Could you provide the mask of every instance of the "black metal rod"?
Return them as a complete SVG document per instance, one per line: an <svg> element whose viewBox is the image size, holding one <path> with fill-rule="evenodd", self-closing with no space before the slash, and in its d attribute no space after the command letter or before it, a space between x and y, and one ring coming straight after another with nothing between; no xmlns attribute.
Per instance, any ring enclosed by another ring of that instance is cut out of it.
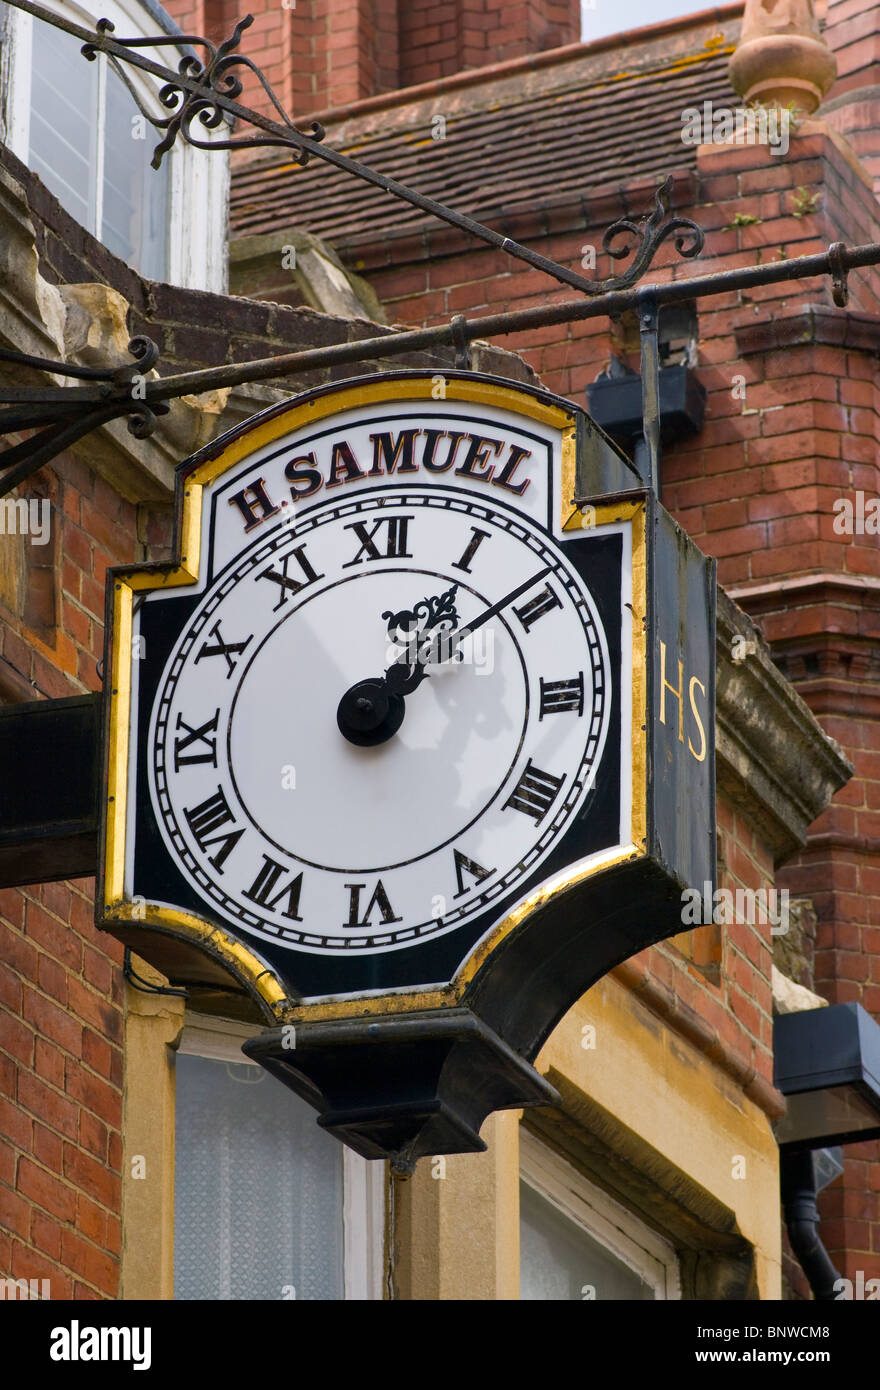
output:
<svg viewBox="0 0 880 1390"><path fill-rule="evenodd" d="M603 316L614 317L639 306L639 295L650 289L659 305L758 286L831 273L828 251L785 261L743 268L637 289L615 291L595 299L569 301L465 320L458 316L455 323L394 333L317 349L309 349L244 363L206 369L145 382L145 400L154 401L329 367L434 348L519 332L523 330ZM848 270L880 263L880 242L844 249L841 254Z"/></svg>
<svg viewBox="0 0 880 1390"><path fill-rule="evenodd" d="M659 307L655 290L651 287L645 287L638 292L640 337L641 341L641 362L643 433L646 457L644 461L648 488L659 497L661 445L660 432L660 392L658 330Z"/></svg>
<svg viewBox="0 0 880 1390"><path fill-rule="evenodd" d="M24 461L8 468L0 477L0 496L4 496L46 463L91 431L127 413L126 408L117 403L102 409L97 409L66 426L55 424L41 431L34 437L12 447L0 455L0 466L23 457Z"/></svg>
<svg viewBox="0 0 880 1390"><path fill-rule="evenodd" d="M762 285L848 271L880 263L880 244L872 243L852 248L835 244L834 250L798 258L635 289L615 291L595 299L570 301L467 320L458 315L452 323L389 334L335 345L144 381L144 403L149 405L187 395L341 365L424 350L447 344L459 350L462 343L549 325L603 316L614 317L639 306L641 297L650 293L659 310L660 305ZM121 411L108 405L106 413L92 413L82 427L72 431L54 451L40 449L33 459L0 478L1 496L69 444ZM72 393L87 393L96 388L69 388Z"/></svg>
<svg viewBox="0 0 880 1390"><path fill-rule="evenodd" d="M23 353L4 347L0 347L0 362L7 362L43 370L67 377L89 380L107 380L115 369L86 367L75 364L62 364L54 360Z"/></svg>
<svg viewBox="0 0 880 1390"><path fill-rule="evenodd" d="M23 411L34 405L50 410L57 407L67 410L86 405L99 405L106 402L113 394L113 388L105 383L98 386L58 388L36 388L0 387L0 404L20 407ZM13 428L12 424L6 424L11 412L0 412L0 427Z"/></svg>

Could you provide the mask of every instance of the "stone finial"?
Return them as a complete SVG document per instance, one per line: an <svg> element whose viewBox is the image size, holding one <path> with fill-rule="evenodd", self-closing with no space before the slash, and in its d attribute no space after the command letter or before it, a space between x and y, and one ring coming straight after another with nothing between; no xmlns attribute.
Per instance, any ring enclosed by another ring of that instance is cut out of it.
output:
<svg viewBox="0 0 880 1390"><path fill-rule="evenodd" d="M836 78L836 60L820 35L813 0L746 0L740 43L731 59L729 71L732 85L746 103L756 102L766 106L789 106L812 115Z"/></svg>

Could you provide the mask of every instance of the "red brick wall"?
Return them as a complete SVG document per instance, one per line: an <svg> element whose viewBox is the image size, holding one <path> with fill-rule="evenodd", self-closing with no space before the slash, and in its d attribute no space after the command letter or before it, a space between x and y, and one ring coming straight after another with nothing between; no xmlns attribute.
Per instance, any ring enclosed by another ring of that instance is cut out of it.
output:
<svg viewBox="0 0 880 1390"><path fill-rule="evenodd" d="M876 192L880 193L880 103L875 89L880 81L880 11L875 0L830 0L825 38L835 54L838 67L838 80L829 95L831 106L827 117L835 127L845 134L874 180Z"/></svg>
<svg viewBox="0 0 880 1390"><path fill-rule="evenodd" d="M121 1248L123 1011L122 947L96 931L93 920L92 879L0 892L0 997L7 1011L0 1027L0 1204L0 1270L5 1277L49 1280L49 1296L54 1299L117 1297Z"/></svg>
<svg viewBox="0 0 880 1390"><path fill-rule="evenodd" d="M93 879L0 891L0 997L5 1008L0 1027L0 1073L2 1077L0 1167L0 1264L4 1276L49 1279L52 1299L117 1296L121 1247L123 1011L122 947L94 926ZM49 631L30 627L27 614L0 602L0 657L5 673L33 687L32 699L100 690L97 663L103 652L104 583L107 566L135 558L137 551L137 510L70 454L51 471L52 527L57 564L53 605L59 623Z"/></svg>
<svg viewBox="0 0 880 1390"><path fill-rule="evenodd" d="M838 70L838 81L829 96L833 98L848 90L880 83L880 14L875 0L828 0L823 38L835 54Z"/></svg>
<svg viewBox="0 0 880 1390"><path fill-rule="evenodd" d="M528 55L580 39L579 0L441 0L288 0L256 0L247 10L254 15L254 25L243 34L241 50L261 68L287 111L300 114L346 103L487 64ZM169 0L166 9L185 32L204 36L216 42L229 36L242 11L229 0ZM243 100L266 114L273 114L270 102L253 75L238 71L244 85Z"/></svg>
<svg viewBox="0 0 880 1390"><path fill-rule="evenodd" d="M661 945L642 952L630 961L677 1000L684 1013L695 1021L705 1042L712 1033L721 1049L741 1062L743 1074L753 1069L769 1088L773 1079L771 982L771 938L769 925L743 921L724 926L695 928ZM774 883L772 852L743 811L720 796L716 807L719 836L718 887L735 893L737 889L769 889Z"/></svg>
<svg viewBox="0 0 880 1390"><path fill-rule="evenodd" d="M400 82L395 85L406 86L430 81L465 70L521 57L576 41L580 38L580 8L577 0L474 0L406 0L400 6Z"/></svg>

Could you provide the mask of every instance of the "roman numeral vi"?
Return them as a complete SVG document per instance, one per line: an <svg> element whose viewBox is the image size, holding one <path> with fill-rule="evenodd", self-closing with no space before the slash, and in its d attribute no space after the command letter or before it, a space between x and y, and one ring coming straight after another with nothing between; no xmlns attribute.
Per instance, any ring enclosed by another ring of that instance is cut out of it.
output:
<svg viewBox="0 0 880 1390"><path fill-rule="evenodd" d="M377 907L384 926L403 920L395 915L387 894L382 883L379 879L365 911L360 919L360 895L366 884L344 884L350 895L349 918L343 925L349 928L371 926L371 913Z"/></svg>

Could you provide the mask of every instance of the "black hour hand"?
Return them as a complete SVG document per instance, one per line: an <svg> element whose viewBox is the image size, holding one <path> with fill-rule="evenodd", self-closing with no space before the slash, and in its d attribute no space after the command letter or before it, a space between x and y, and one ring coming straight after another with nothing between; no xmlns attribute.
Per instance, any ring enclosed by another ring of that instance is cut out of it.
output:
<svg viewBox="0 0 880 1390"><path fill-rule="evenodd" d="M440 595L427 597L417 602L411 610L387 611L382 613L390 641L405 648L385 672L385 684L389 692L403 696L415 690L428 673L427 664L441 660L450 635L458 627L459 617L454 603L458 586L454 585Z"/></svg>

